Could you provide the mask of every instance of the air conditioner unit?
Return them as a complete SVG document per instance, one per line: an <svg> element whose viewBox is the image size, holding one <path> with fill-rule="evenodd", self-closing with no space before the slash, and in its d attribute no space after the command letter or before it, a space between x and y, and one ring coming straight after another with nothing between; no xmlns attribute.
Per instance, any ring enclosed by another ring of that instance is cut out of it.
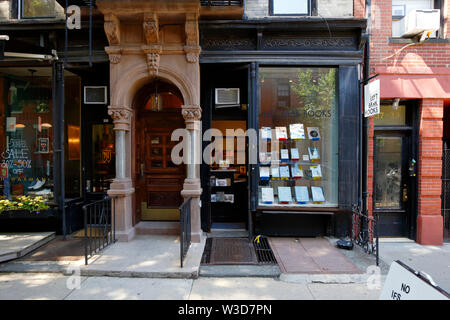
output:
<svg viewBox="0 0 450 320"><path fill-rule="evenodd" d="M84 86L84 103L87 104L107 104L107 86Z"/></svg>
<svg viewBox="0 0 450 320"><path fill-rule="evenodd" d="M425 33L438 31L440 27L440 9L417 9L415 10L411 10L401 21L403 29L402 37L407 38L412 38Z"/></svg>
<svg viewBox="0 0 450 320"><path fill-rule="evenodd" d="M240 89L238 88L216 88L215 91L215 104L216 108L238 107L240 107Z"/></svg>

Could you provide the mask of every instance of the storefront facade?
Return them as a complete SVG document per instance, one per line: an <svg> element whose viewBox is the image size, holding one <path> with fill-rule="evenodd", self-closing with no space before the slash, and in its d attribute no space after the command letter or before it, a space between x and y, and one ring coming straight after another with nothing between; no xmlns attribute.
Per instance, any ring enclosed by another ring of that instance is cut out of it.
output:
<svg viewBox="0 0 450 320"><path fill-rule="evenodd" d="M331 38L325 24L298 19L293 21L274 20L270 21L252 20L221 23L203 21L200 25L203 125L203 133L212 128L221 130L225 137L225 128L247 130L246 163L235 162L240 153L227 155L230 144L224 143L224 159L230 158L225 166L202 164L202 226L205 231L220 227L227 223L240 222L253 234L292 236L350 235L352 205L357 204L359 189L359 111L360 100L358 66L362 60L360 45L361 33L365 26L365 20L328 19L333 36ZM240 106L224 106L217 103L218 88L231 88L240 89ZM239 188L242 183L248 185L248 195ZM258 142L253 145L252 132L257 132ZM203 138L204 153L211 140ZM228 200L230 193L236 199Z"/></svg>
<svg viewBox="0 0 450 320"><path fill-rule="evenodd" d="M415 1L410 3L403 1L372 1L372 38L370 50L371 75L378 74L381 86L381 113L369 121L369 164L368 177L370 212L377 212L380 220L380 235L387 237L405 237L426 245L442 245L445 233L448 237L449 223L448 212L444 203L448 203L445 163L443 158L444 143L448 140L446 115L449 101L449 67L448 16L449 3L442 1ZM418 39L402 38L398 28L402 16L385 14L379 12L388 12L396 7L404 7L403 16L414 10L440 10L440 27L431 37L420 43Z"/></svg>
<svg viewBox="0 0 450 320"><path fill-rule="evenodd" d="M93 85L101 85L108 81L108 74L102 74L107 57L103 50L105 38L103 29L91 28L96 40L89 51L89 27L84 23L82 30L73 30L66 33L64 7L56 1L30 7L30 1L2 1L1 33L10 39L5 41L3 58L0 62L2 90L0 144L2 160L1 195L3 200L25 205L32 214L17 214L15 210L1 225L3 231L52 231L66 235L83 228L82 206L90 196L91 187L87 188L86 181L92 181L92 159L95 152L85 143L87 134L92 135L90 123L94 116L88 112L92 107L86 94L86 89ZM32 204L37 198L50 207L46 210ZM97 104L96 116L102 116L102 107ZM108 119L101 119L102 125L107 125ZM95 141L100 141L98 132ZM5 206L2 211L12 209Z"/></svg>
<svg viewBox="0 0 450 320"><path fill-rule="evenodd" d="M359 186L359 118L360 92L358 66L362 61L361 39L366 20L350 18L327 18L327 25L319 19L286 18L268 19L250 19L245 11L250 12L251 4L214 8L197 1L161 1L124 3L120 1L97 1L97 6L105 19L104 28L110 45L106 49L110 62L110 100L108 111L114 122L116 176L108 191L109 195L118 197L116 209L119 240L129 241L136 234L173 232L167 226L179 219L176 210L185 198L192 197L191 214L193 241L199 241L203 231L210 231L214 223L241 222L250 233L281 235L348 235L351 222L350 214L352 205L357 203ZM217 129L225 135L226 129L260 132L269 128L274 136L267 145L266 154L261 153L262 141L247 145L241 154L228 154L223 148L215 151L225 156L209 164L208 144L212 141L209 129ZM170 136L177 128L188 129L183 157L187 160L183 165L175 164L170 156L177 145ZM217 107L216 90L221 88L240 97L231 109ZM278 163L268 163L266 157L277 148L288 152L288 159L278 159ZM287 140L280 140L275 136L277 127L285 127ZM270 204L265 198L269 188L273 190L273 200ZM302 130L301 137L294 138L289 130ZM280 190L290 194L287 203L281 197ZM276 167L279 175L268 175L268 181L262 172L275 172ZM248 161L251 154L256 154L255 162ZM241 156L245 159L239 163L233 161Z"/></svg>

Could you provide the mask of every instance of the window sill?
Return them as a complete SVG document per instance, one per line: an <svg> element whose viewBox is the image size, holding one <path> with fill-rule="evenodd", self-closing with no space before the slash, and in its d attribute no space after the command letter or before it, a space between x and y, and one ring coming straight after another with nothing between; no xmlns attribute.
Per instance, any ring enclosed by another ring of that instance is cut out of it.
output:
<svg viewBox="0 0 450 320"><path fill-rule="evenodd" d="M409 38L394 37L392 37L388 39L388 43L391 44L405 44L414 43L416 42ZM450 39L437 38L433 38L425 41L423 44L440 44L438 43L446 44L450 43Z"/></svg>

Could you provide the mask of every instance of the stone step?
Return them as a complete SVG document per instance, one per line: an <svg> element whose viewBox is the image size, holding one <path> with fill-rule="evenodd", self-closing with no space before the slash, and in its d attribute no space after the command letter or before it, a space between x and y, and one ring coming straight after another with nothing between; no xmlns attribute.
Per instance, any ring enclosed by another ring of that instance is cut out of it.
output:
<svg viewBox="0 0 450 320"><path fill-rule="evenodd" d="M140 221L135 227L135 231L137 235L179 235L180 231L180 223L177 221L170 222L162 221Z"/></svg>

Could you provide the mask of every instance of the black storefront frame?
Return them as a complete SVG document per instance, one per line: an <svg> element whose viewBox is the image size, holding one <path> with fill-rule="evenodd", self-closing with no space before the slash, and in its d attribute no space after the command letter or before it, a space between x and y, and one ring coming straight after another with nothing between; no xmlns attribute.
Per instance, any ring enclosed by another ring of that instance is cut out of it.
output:
<svg viewBox="0 0 450 320"><path fill-rule="evenodd" d="M338 67L339 103L338 111L339 119L338 123L339 137L338 191L339 208L316 210L305 207L301 207L290 210L278 208L276 213L277 217L301 215L309 217L316 216L327 222L326 232L340 237L349 235L351 224L351 207L361 202L360 191L361 183L359 175L361 167L361 139L360 130L362 125L360 104L361 100L359 66L363 61L362 47L364 42L365 19L344 20L336 19L335 23L330 21L329 26L344 30L351 30L351 35L357 43L352 49L338 51L334 47L327 50L313 50L302 48L298 50L280 48L265 50L264 35L266 31L274 38L274 31L278 34L282 44L285 30L291 31L303 22L306 30L310 29L318 33L323 32L314 20L307 21L299 21L289 24L282 20L267 23L255 21L249 21L245 23L235 21L227 26L228 35L232 40L222 42L215 38L214 33L223 28L225 21L200 23L202 53L200 57L200 63L247 63L250 67L249 74L249 114L248 128L258 129L258 112L260 104L258 77L259 66L300 67ZM249 227L250 235L254 230L256 213L261 211L257 208L258 166L249 165L248 169L250 173L249 178ZM233 34L240 29L247 39L239 39L239 33ZM323 219L326 213L331 214L332 218ZM351 128L351 130L343 132L342 128ZM299 40L299 45L308 44ZM314 42L314 32L312 37Z"/></svg>

